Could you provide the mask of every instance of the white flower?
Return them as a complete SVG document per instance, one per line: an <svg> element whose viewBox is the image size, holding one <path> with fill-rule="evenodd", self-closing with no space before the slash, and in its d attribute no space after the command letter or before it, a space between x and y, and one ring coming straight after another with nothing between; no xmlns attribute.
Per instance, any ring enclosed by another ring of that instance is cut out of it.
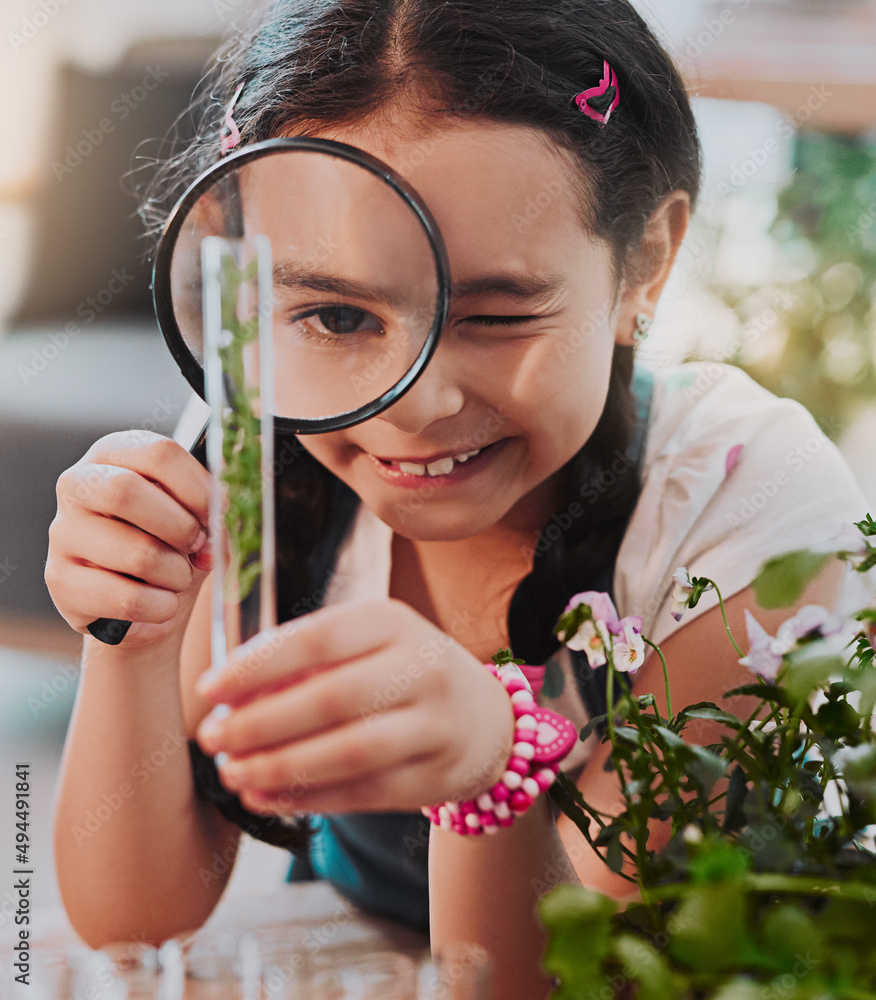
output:
<svg viewBox="0 0 876 1000"><path fill-rule="evenodd" d="M613 645L613 656L615 668L620 672L634 673L640 667L644 659L645 648L641 633L642 618L630 616L621 620L619 624L622 630Z"/></svg>
<svg viewBox="0 0 876 1000"><path fill-rule="evenodd" d="M588 620L584 622L578 630L566 643L569 649L585 652L590 666L594 669L603 665L607 662L606 651L610 646L611 640L605 622Z"/></svg>

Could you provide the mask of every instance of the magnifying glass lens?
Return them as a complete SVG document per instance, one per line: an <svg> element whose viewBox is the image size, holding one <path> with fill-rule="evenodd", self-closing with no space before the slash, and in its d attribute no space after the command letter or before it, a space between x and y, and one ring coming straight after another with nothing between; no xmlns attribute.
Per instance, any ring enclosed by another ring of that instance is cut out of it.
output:
<svg viewBox="0 0 876 1000"><path fill-rule="evenodd" d="M312 149L274 147L222 169L191 198L176 225L169 267L171 311L170 335L181 339L185 351L203 368L201 245L207 236L246 241L266 237L271 247L272 296L259 310L269 309L273 343L275 415L300 430L307 422L343 419L347 424L366 417L382 401L389 405L394 388L408 385L428 359L430 344L442 322L446 291L441 259L443 253L417 205L384 174L347 157Z"/></svg>

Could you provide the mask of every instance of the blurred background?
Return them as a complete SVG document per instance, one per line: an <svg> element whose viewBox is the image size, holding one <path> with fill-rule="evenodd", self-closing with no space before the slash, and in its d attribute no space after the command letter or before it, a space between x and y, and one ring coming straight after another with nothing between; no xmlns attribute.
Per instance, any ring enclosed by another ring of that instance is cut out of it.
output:
<svg viewBox="0 0 876 1000"><path fill-rule="evenodd" d="M50 837L52 800L63 739L77 685L79 638L59 618L43 585L46 533L55 510L54 483L97 437L112 430L140 427L171 434L189 394L162 342L150 309L149 279L128 171L162 155L161 139L175 123L181 141L191 124L184 113L210 54L247 16L251 0L153 0L122 4L111 0L3 0L0 16L0 108L3 141L0 174L0 864L11 863L13 763L32 763L35 903L57 903ZM876 4L870 0L635 0L680 62L693 92L704 145L706 182L702 203L642 358L654 367L692 358L738 364L775 393L801 400L850 460L871 505L876 509L876 309ZM280 852L261 847L247 852L230 891L253 876L281 879L287 860ZM8 910L0 904L0 935L9 930Z"/></svg>

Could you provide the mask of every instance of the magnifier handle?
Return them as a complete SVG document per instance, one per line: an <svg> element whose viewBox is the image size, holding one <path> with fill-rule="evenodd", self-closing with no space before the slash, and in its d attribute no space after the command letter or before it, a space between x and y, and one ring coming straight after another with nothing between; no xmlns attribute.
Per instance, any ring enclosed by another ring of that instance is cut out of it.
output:
<svg viewBox="0 0 876 1000"><path fill-rule="evenodd" d="M105 644L114 646L121 643L133 622L115 619L100 618L87 625L88 632L97 639ZM202 448L205 440L206 428L206 423L189 449L189 454L195 454Z"/></svg>
<svg viewBox="0 0 876 1000"><path fill-rule="evenodd" d="M124 638L133 622L113 619L99 618L87 626L90 634L102 642L109 645L118 645Z"/></svg>

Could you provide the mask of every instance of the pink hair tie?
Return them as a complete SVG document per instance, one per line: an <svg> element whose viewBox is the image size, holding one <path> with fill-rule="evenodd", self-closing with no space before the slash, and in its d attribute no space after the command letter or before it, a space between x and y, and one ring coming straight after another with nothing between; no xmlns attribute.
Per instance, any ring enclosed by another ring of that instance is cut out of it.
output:
<svg viewBox="0 0 876 1000"><path fill-rule="evenodd" d="M576 95L575 101L580 111L603 126L607 124L611 115L619 104L619 88L616 74L607 61L604 61L604 67L603 76L598 86L588 89Z"/></svg>
<svg viewBox="0 0 876 1000"><path fill-rule="evenodd" d="M225 156L239 145L241 138L240 130L233 117L235 106L245 86L246 80L237 88L227 108L223 122L221 133L221 155Z"/></svg>

